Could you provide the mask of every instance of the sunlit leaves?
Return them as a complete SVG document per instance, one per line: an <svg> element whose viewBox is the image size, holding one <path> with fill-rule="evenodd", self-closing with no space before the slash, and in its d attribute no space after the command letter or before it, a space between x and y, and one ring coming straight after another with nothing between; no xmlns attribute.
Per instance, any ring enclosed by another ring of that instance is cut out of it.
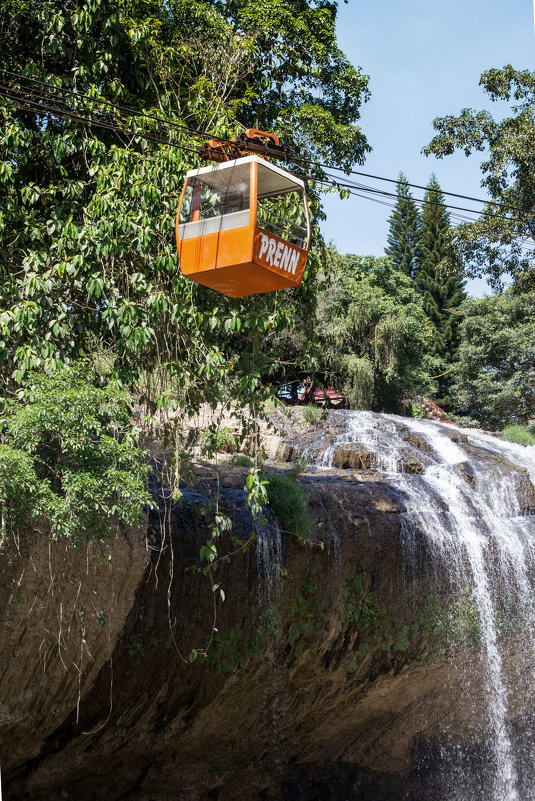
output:
<svg viewBox="0 0 535 801"><path fill-rule="evenodd" d="M481 166L483 176L482 183L494 201L504 205L488 205L477 222L462 224L457 230L457 240L472 276L486 274L496 287L500 287L503 276L510 273L517 281L523 281L528 273L528 289L533 287L532 263L535 252L534 238L535 188L533 157L535 149L535 78L534 73L507 65L501 69L492 69L482 74L480 84L493 100L508 101L512 106L512 115L497 122L488 111L479 112L464 108L458 116L447 116L436 119L433 124L437 134L425 149L425 153L443 157L461 148L467 156L475 152L485 152L486 156Z"/></svg>
<svg viewBox="0 0 535 801"><path fill-rule="evenodd" d="M344 392L352 408L372 408L382 411L398 410L401 399L412 393L419 391L429 383L425 353L430 350L432 327L424 312L421 298L416 291L410 278L399 272L387 258L362 257L349 255L344 257L332 251L329 256L336 264L336 279L327 285L319 297L318 306L320 349L320 370L339 392Z"/></svg>
<svg viewBox="0 0 535 801"><path fill-rule="evenodd" d="M498 296L480 299L469 304L462 330L462 340L459 352L459 360L455 373L456 382L453 391L457 413L465 418L469 418L481 426L493 429L512 423L526 423L535 416L535 297L534 292L516 295L509 290Z"/></svg>
<svg viewBox="0 0 535 801"><path fill-rule="evenodd" d="M82 366L60 369L50 378L42 374L30 374L15 400L5 403L1 422L4 427L4 444L0 445L0 501L8 534L35 519L40 519L54 537L64 537L77 541L107 538L114 521L137 522L150 498L147 489L147 467L137 443L138 433L131 423L127 396L113 380L102 387L95 386L89 368ZM33 366L28 352L28 368Z"/></svg>

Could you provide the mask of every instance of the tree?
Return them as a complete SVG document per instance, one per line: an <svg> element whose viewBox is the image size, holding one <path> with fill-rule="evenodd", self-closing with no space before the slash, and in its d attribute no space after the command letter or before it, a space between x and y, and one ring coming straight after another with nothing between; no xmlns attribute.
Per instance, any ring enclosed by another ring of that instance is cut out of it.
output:
<svg viewBox="0 0 535 801"><path fill-rule="evenodd" d="M236 30L245 30L254 42L254 52L248 84L255 89L248 94L249 101L242 109L243 119L258 121L260 127L282 133L310 156L342 164L348 168L357 161L362 164L366 151L371 150L356 123L360 116L360 105L368 99L368 76L352 66L337 45L335 31L337 3L330 0L278 0L267 8L264 0L218 0L216 6Z"/></svg>
<svg viewBox="0 0 535 801"><path fill-rule="evenodd" d="M365 257L353 255L344 256L332 251L330 256L334 263L333 281L319 295L317 330L318 334L319 364L318 371L340 391L346 394L352 408L373 409L379 411L399 411L401 399L429 388L429 371L434 369L435 363L425 355L430 346L432 328L423 310L421 298L415 289L412 280L398 271L388 258Z"/></svg>
<svg viewBox="0 0 535 801"><path fill-rule="evenodd" d="M498 121L487 111L462 110L459 116L448 116L436 119L433 124L437 134L423 152L442 158L461 148L468 157L473 151L486 152L487 156L481 167L483 175L482 185L490 194L492 202L486 205L478 221L461 225L456 231L456 239L470 276L486 275L496 288L501 287L503 277L508 274L527 289L535 285L533 266L535 253L535 174L533 168L533 154L535 150L535 73L526 70L520 71L508 65L500 69L492 69L482 74L480 84L493 101L513 102L512 115Z"/></svg>
<svg viewBox="0 0 535 801"><path fill-rule="evenodd" d="M55 538L66 538L78 545L89 539L106 540L119 520L135 524L141 519L144 505L151 504L146 482L149 467L137 443L138 431L132 426L128 395L113 381L96 387L88 365L75 365L59 369L52 378L41 374L29 374L18 396L5 406L2 417L3 440L0 446L0 503L2 526L0 533L0 547L13 532L36 520Z"/></svg>
<svg viewBox="0 0 535 801"><path fill-rule="evenodd" d="M397 187L397 197L396 205L389 219L390 228L387 240L389 244L384 253L391 258L394 266L409 277L415 277L418 250L420 218L416 204L413 199L404 173L400 172Z"/></svg>
<svg viewBox="0 0 535 801"><path fill-rule="evenodd" d="M200 141L179 126L211 127L214 134L234 133L236 116L281 130L307 107L326 124L305 126L298 135L311 151L330 155L339 162L362 156L368 146L355 123L359 105L367 96L366 79L345 61L334 40L335 7L302 3L300 18L295 3L286 0L260 19L260 5L206 3L199 0L95 0L84 5L47 0L10 0L0 13L0 67L47 83L30 85L12 75L2 77L12 91L31 86L34 101L65 110L72 116L38 113L5 93L0 100L0 262L3 274L0 292L0 377L6 390L13 392L29 370L53 370L84 355L97 355L112 377L143 390L145 399L194 411L203 400L213 404L230 396L245 404L262 392L261 376L275 369L269 348L263 349L263 339L296 325L307 327L314 301L315 257L311 256L307 284L300 290L234 302L180 277L173 238L176 207L185 170L202 164L196 154ZM150 116L130 118L98 101L127 105ZM122 128L122 133L77 121L77 115ZM294 38L307 19L311 26L304 43ZM322 209L312 192L312 209L316 227ZM94 103L63 91L67 88L95 97ZM150 140L162 136L169 146Z"/></svg>
<svg viewBox="0 0 535 801"><path fill-rule="evenodd" d="M524 424L535 415L535 292L518 294L508 289L501 295L471 301L468 305L463 327L455 383L452 389L454 408L460 419L468 418L485 428L500 429L509 424Z"/></svg>
<svg viewBox="0 0 535 801"><path fill-rule="evenodd" d="M302 148L302 155L350 166L356 162L362 163L369 146L359 126L360 106L369 98L368 77L350 63L337 45L335 32L337 3L306 0L281 0L266 7L264 0L239 0L207 2L203 0L127 0L122 4L131 11L132 36L154 81L158 104L164 109L179 107L181 116L197 126L221 126L237 119L246 126L275 132L287 140L292 150Z"/></svg>
<svg viewBox="0 0 535 801"><path fill-rule="evenodd" d="M452 238L448 215L439 183L433 174L427 185L421 219L417 260L416 283L422 295L425 311L433 326L433 340L431 354L439 359L442 373L456 361L459 342L460 308L465 297L464 286L451 240ZM443 400L448 398L449 374L440 377L438 396Z"/></svg>

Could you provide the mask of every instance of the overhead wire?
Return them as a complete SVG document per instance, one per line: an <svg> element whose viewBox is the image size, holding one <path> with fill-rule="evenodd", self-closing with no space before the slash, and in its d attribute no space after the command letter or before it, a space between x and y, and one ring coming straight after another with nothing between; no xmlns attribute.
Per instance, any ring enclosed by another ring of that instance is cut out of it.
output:
<svg viewBox="0 0 535 801"><path fill-rule="evenodd" d="M55 84L19 74L8 70L0 69L0 74L5 74L18 79L27 81L67 95L79 98L99 104L115 110L126 112L130 117L138 117L154 121L167 126L180 129L194 136L205 138L209 137L223 143L228 142L225 138L170 120L161 118L153 114L148 114L132 108L100 98L63 87L59 87ZM346 174L353 174L425 190L427 187L409 182L384 177L353 170L347 171L340 167L295 157L295 163L307 164L327 169L342 171ZM512 205L500 203L457 193L441 190L443 194L486 204L501 206L506 208L519 210L527 213L531 212ZM65 102L64 98L54 98L54 101Z"/></svg>
<svg viewBox="0 0 535 801"><path fill-rule="evenodd" d="M349 194L357 196L364 197L361 193L365 191L372 195L379 195L383 197L397 198L397 194L388 192L371 187L353 187L351 183L341 182L334 180L325 180L312 178L310 179L325 185L345 189ZM452 205L444 202L444 207L455 211L462 211L476 215L480 215L477 210ZM524 226L526 221L493 213L493 219L501 219ZM434 201L418 198L412 198L414 202L423 206L430 205L434 205ZM476 220L468 220L472 222ZM366 199L372 199L371 197Z"/></svg>
<svg viewBox="0 0 535 801"><path fill-rule="evenodd" d="M154 132L136 131L115 124L105 117L87 117L69 108L65 108L67 101L64 97L50 97L39 93L36 87L23 89L0 84L0 91L9 99L19 103L27 110L45 116L59 116L112 131L116 133L182 149L197 154L198 150L181 143L173 142L167 138ZM141 112L131 108L33 78L29 78L7 70L0 69L0 73L63 93L65 95L100 104L117 112L126 112L129 119L145 119L171 129L175 129L194 137L212 138L225 144L228 140L186 125ZM307 179L323 185L345 190L352 195L388 205L388 201L380 201L375 195L385 198L398 198L397 194L346 179L342 180L337 176L325 172L325 178L307 175ZM501 208L532 215L533 213L515 206L476 198L466 195L440 190L441 194L470 200ZM349 173L427 190L427 187L351 170ZM323 170L343 170L339 167L293 158L291 162L319 167ZM445 203L445 207L454 212L466 212L473 215L480 215L477 210ZM524 226L526 221L508 216L493 214L494 218L502 219ZM412 198L416 204L426 205L434 202L419 198ZM121 114L117 113L117 118L122 119ZM473 218L464 221L474 222ZM87 112L91 113L90 109L83 109Z"/></svg>
<svg viewBox="0 0 535 801"><path fill-rule="evenodd" d="M8 70L0 69L0 73L24 81L74 97L83 99L119 111L126 112L129 116L142 118L184 131L195 137L209 138L225 144L229 140L188 125L134 109L127 106L63 87L59 87L55 84ZM345 168L308 159L303 159L293 155L291 161L297 164L305 164L318 167L324 170L336 170L348 175L355 175L426 191L427 187L410 182L355 170L346 170ZM528 214L533 214L531 210L524 209L515 205L472 196L441 189L442 194L487 205L499 207Z"/></svg>
<svg viewBox="0 0 535 801"><path fill-rule="evenodd" d="M197 136L201 138L210 138L226 144L228 139L197 129L191 127L173 120L163 119L153 114L149 114L129 107L100 98L63 87L59 87L52 83L21 75L11 71L0 69L0 74L5 74L18 79L28 81L34 84L42 86L70 96L83 99L116 110L125 112L132 117L137 117L165 124L170 127L180 129L188 133L193 136ZM64 102L61 98L57 98L60 102Z"/></svg>
<svg viewBox="0 0 535 801"><path fill-rule="evenodd" d="M198 150L188 146L172 142L167 138L143 131L135 131L115 125L107 120L93 117L86 117L69 109L49 105L42 100L55 102L56 98L49 98L42 96L38 99L34 99L20 96L20 92L0 84L0 93L4 93L7 98L20 103L22 107L29 111L46 116L56 116L65 117L81 123L92 125L118 133L135 137L165 145L174 146L193 153L198 154Z"/></svg>

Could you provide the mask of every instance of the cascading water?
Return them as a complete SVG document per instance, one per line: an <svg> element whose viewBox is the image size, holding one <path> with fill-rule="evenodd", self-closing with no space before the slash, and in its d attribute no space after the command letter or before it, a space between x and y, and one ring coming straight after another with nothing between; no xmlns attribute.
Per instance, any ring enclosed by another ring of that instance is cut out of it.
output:
<svg viewBox="0 0 535 801"><path fill-rule="evenodd" d="M259 579L258 590L258 600L261 622L267 633L267 649L270 666L269 677L265 684L262 703L270 737L265 746L267 758L274 772L279 774L281 769L281 741L282 721L281 698L281 670L276 658L275 634L280 624L277 617L277 606L279 599L280 581L283 562L282 535L276 516L268 511L266 516L255 521L254 526L256 538L257 567Z"/></svg>
<svg viewBox="0 0 535 801"><path fill-rule="evenodd" d="M384 476L401 497L401 528L407 569L415 575L423 569L427 576L447 574L450 598L465 599L477 620L478 644L482 655L477 683L483 682L487 709L474 709L473 739L484 751L484 777L471 767L467 748L455 742L455 732L451 732L451 749L445 748L442 797L455 801L535 801L535 790L525 778L525 763L533 754L531 734L525 734L522 755L512 744L510 724L515 693L514 679L505 675L501 628L505 605L521 620L530 637L535 576L535 533L532 515L527 514L532 504L530 483L517 468L523 465L535 479L535 450L505 443L479 432L462 431L445 424L366 412L333 412L337 435L311 443L302 456L319 468L343 467L340 456L353 446L364 449L371 469ZM473 669L466 669L465 698L458 703L471 704ZM530 648L522 667L524 673L532 671L533 654ZM481 454L492 466L491 479L481 460ZM501 467L511 463L516 467L506 470ZM470 457L477 448L477 458Z"/></svg>

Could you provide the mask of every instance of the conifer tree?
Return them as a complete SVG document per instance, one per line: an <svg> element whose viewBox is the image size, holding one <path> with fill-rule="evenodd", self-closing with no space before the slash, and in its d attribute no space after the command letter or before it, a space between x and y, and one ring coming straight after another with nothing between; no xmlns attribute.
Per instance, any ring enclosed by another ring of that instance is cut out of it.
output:
<svg viewBox="0 0 535 801"><path fill-rule="evenodd" d="M410 277L414 277L416 268L416 262L418 247L418 239L420 219L417 207L413 199L404 173L400 172L397 187L397 201L393 212L389 219L390 227L387 240L389 244L384 253L391 258L394 266Z"/></svg>
<svg viewBox="0 0 535 801"><path fill-rule="evenodd" d="M433 324L434 333L431 353L440 359L445 373L457 359L460 337L460 328L461 318L460 307L465 297L464 282L461 276L459 261L452 246L450 222L443 195L436 176L432 175L426 189L421 217L415 281L423 296L424 306L427 315ZM447 374L440 378L438 396L447 403L451 376Z"/></svg>

